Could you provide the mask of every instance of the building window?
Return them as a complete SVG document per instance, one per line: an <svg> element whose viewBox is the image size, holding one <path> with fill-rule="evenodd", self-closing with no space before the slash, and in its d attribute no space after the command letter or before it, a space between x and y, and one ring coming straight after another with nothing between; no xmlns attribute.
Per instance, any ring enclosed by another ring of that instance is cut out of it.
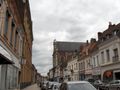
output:
<svg viewBox="0 0 120 90"><path fill-rule="evenodd" d="M76 64L76 70L77 68L77 62Z"/></svg>
<svg viewBox="0 0 120 90"><path fill-rule="evenodd" d="M113 58L113 62L115 62L119 60L118 49L117 48L113 50L114 54Z"/></svg>
<svg viewBox="0 0 120 90"><path fill-rule="evenodd" d="M13 33L15 26L14 22L12 21L11 26L11 30L10 39L10 43L12 46L13 37Z"/></svg>
<svg viewBox="0 0 120 90"><path fill-rule="evenodd" d="M110 60L110 54L109 50L106 50L107 60L108 63Z"/></svg>
<svg viewBox="0 0 120 90"><path fill-rule="evenodd" d="M103 65L105 61L104 58L104 52L101 52L102 63Z"/></svg>
<svg viewBox="0 0 120 90"><path fill-rule="evenodd" d="M5 21L4 28L4 34L7 38L8 29L9 23L10 15L8 11L6 11Z"/></svg>
<svg viewBox="0 0 120 90"><path fill-rule="evenodd" d="M79 62L79 71L81 69L80 66L81 66Z"/></svg>
<svg viewBox="0 0 120 90"><path fill-rule="evenodd" d="M114 32L114 35L117 35L118 30L114 30L113 34Z"/></svg>
<svg viewBox="0 0 120 90"><path fill-rule="evenodd" d="M96 59L97 57L97 65L99 66L100 65L99 61L99 57L97 55Z"/></svg>
<svg viewBox="0 0 120 90"><path fill-rule="evenodd" d="M0 8L2 6L3 0L0 0Z"/></svg>
<svg viewBox="0 0 120 90"><path fill-rule="evenodd" d="M3 4L3 0L0 0L0 34L1 36L2 28L2 24L4 19L3 16L4 14L2 4Z"/></svg>
<svg viewBox="0 0 120 90"><path fill-rule="evenodd" d="M95 60L95 56L93 59L94 63L94 68L96 65Z"/></svg>
<svg viewBox="0 0 120 90"><path fill-rule="evenodd" d="M106 35L106 38L109 39L109 35Z"/></svg>
<svg viewBox="0 0 120 90"><path fill-rule="evenodd" d="M15 35L14 46L16 48L18 36L18 32L16 30Z"/></svg>
<svg viewBox="0 0 120 90"><path fill-rule="evenodd" d="M114 56L118 56L118 49L116 49L118 48L114 49Z"/></svg>

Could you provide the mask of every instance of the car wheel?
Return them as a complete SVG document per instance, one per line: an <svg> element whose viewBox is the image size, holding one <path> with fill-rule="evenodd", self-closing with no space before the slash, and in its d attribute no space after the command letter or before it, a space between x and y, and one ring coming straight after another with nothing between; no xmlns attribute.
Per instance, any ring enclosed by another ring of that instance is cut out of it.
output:
<svg viewBox="0 0 120 90"><path fill-rule="evenodd" d="M117 90L120 90L120 87L118 87Z"/></svg>

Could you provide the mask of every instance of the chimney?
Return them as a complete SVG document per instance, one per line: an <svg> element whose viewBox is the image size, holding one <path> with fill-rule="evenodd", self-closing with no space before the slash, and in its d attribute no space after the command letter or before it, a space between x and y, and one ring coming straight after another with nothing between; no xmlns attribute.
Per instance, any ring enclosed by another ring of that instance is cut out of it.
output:
<svg viewBox="0 0 120 90"><path fill-rule="evenodd" d="M102 32L98 32L98 39L99 41L102 36Z"/></svg>
<svg viewBox="0 0 120 90"><path fill-rule="evenodd" d="M108 28L110 28L116 25L111 23L113 22L109 22L109 24Z"/></svg>
<svg viewBox="0 0 120 90"><path fill-rule="evenodd" d="M86 42L87 46L89 43L89 41L87 39Z"/></svg>
<svg viewBox="0 0 120 90"><path fill-rule="evenodd" d="M96 39L95 38L91 38L91 43L95 43L96 41Z"/></svg>
<svg viewBox="0 0 120 90"><path fill-rule="evenodd" d="M109 22L109 26L113 25L112 24L112 22Z"/></svg>

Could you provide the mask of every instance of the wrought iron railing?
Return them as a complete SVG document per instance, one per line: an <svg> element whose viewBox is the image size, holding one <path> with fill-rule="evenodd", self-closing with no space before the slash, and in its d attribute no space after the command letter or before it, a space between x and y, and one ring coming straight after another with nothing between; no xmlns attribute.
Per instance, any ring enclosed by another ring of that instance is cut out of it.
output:
<svg viewBox="0 0 120 90"><path fill-rule="evenodd" d="M120 61L119 60L119 56L117 55L115 56L113 56L112 59L113 63L116 62Z"/></svg>

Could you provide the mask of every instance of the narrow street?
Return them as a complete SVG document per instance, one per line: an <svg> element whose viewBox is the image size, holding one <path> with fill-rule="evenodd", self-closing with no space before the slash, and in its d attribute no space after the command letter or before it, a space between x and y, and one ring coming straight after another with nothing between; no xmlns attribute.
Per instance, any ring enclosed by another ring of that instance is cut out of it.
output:
<svg viewBox="0 0 120 90"><path fill-rule="evenodd" d="M40 87L37 86L37 84L33 84L35 85L32 85L24 89L21 90L41 90Z"/></svg>
<svg viewBox="0 0 120 90"><path fill-rule="evenodd" d="M99 90L120 90L120 0L0 0L0 90Z"/></svg>

